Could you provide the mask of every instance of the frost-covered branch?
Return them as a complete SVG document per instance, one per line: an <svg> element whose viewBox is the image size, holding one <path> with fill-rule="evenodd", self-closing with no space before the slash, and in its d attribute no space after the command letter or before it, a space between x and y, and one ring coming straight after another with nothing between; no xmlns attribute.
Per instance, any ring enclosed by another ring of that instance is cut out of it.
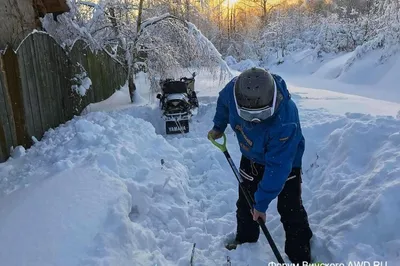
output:
<svg viewBox="0 0 400 266"><path fill-rule="evenodd" d="M150 18L142 22L140 26L140 30L138 34L138 35L142 34L143 30L147 27L155 24L163 20L169 19L173 19L178 20L184 23L184 24L187 23L183 20L179 19L179 18L168 13L166 13L160 16Z"/></svg>

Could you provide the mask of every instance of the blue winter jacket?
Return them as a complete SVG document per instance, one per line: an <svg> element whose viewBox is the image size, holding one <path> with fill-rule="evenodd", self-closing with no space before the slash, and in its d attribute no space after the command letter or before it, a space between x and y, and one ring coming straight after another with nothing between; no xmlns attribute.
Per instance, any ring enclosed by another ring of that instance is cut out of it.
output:
<svg viewBox="0 0 400 266"><path fill-rule="evenodd" d="M260 123L254 123L248 122L239 117L235 106L233 91L235 81L237 77L231 80L220 92L217 102L216 113L214 119L214 129L224 133L228 123L236 134L242 154L249 159L260 164L265 165L265 171L262 179L259 184L254 198L256 203L253 207L261 212L266 212L271 201L278 196L284 185L293 167L294 168L301 168L302 164L302 158L305 147L305 140L302 134L297 107L291 98L285 82L280 76L273 74L277 87L282 94L283 98L278 108L272 117Z"/></svg>

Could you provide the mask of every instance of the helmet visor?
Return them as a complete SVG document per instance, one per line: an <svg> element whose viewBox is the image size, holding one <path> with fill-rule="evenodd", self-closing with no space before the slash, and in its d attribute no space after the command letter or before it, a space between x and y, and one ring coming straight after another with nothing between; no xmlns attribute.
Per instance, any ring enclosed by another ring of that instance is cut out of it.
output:
<svg viewBox="0 0 400 266"><path fill-rule="evenodd" d="M243 119L247 121L254 122L260 122L267 119L273 115L275 111L276 102L277 96L277 90L275 80L274 83L274 94L272 102L272 106L266 106L262 108L252 109L247 108L243 107L240 107L237 102L235 92L234 93L235 102L237 111L239 116Z"/></svg>

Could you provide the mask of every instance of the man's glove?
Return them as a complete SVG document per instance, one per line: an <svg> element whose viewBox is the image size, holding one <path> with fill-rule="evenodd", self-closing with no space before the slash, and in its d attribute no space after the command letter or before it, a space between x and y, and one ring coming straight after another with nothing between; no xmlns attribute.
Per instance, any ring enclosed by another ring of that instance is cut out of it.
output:
<svg viewBox="0 0 400 266"><path fill-rule="evenodd" d="M221 138L223 136L223 132L221 132L213 129L208 132L208 137L213 139L214 140Z"/></svg>

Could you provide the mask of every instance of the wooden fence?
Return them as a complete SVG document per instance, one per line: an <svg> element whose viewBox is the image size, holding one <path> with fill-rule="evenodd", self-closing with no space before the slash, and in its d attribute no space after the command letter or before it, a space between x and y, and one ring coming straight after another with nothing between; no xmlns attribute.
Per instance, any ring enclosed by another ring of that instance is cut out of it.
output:
<svg viewBox="0 0 400 266"><path fill-rule="evenodd" d="M35 33L30 35L21 43L16 52L12 49L7 49L0 59L0 162L5 161L9 156L11 147L19 145L29 148L32 144L32 137L40 140L44 132L70 120L74 115L78 115L88 104L104 100L111 96L114 92L127 82L127 70L104 51L92 52L83 41L77 41L71 49L64 49L56 43L54 39L45 33ZM82 74L86 75L93 83L83 97L73 89L73 85L79 85L79 79L73 79Z"/></svg>

